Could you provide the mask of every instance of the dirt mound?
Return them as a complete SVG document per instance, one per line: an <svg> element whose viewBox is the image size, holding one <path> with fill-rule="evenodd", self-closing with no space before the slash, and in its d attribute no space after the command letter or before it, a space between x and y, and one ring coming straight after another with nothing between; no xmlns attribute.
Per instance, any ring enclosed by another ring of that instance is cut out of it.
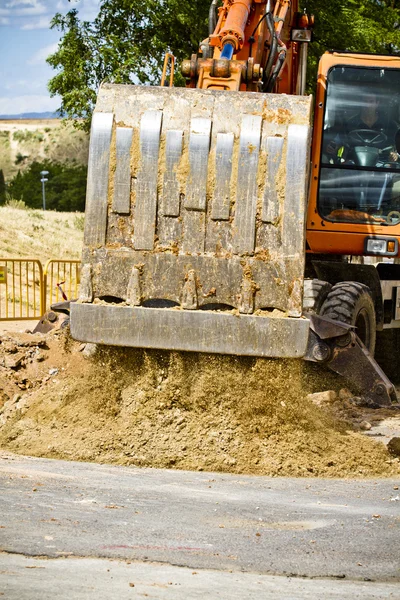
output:
<svg viewBox="0 0 400 600"><path fill-rule="evenodd" d="M299 361L255 359L129 349L98 349L90 359L84 356L88 349L71 340L66 332L54 332L46 336L17 335L0 337L0 399L2 393L4 405L0 415L0 446L11 451L39 456L158 467L291 476L359 476L393 475L400 472L399 460L390 456L385 446L362 435L344 417L350 415L355 424L363 419L362 410L346 401L320 408L304 396L321 388L321 373ZM338 405L343 414L338 418Z"/></svg>

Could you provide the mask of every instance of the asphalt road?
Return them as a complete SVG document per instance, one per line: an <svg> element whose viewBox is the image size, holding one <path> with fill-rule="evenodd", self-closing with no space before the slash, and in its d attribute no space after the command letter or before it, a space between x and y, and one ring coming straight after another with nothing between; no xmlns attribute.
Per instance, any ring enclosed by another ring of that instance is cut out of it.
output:
<svg viewBox="0 0 400 600"><path fill-rule="evenodd" d="M348 598L400 598L400 481L386 479L366 480L335 480L256 477L121 467L20 457L4 453L0 457L0 547L0 596L14 600L142 598L178 599L205 598L343 599Z"/></svg>

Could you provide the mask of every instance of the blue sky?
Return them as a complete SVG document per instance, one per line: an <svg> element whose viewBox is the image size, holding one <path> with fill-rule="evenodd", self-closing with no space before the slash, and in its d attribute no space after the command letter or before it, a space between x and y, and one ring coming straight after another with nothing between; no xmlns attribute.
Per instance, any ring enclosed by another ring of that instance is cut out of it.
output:
<svg viewBox="0 0 400 600"><path fill-rule="evenodd" d="M56 12L64 13L73 8L77 8L80 17L89 20L93 19L97 13L100 0L0 0L0 114L7 115L28 112L42 112L56 110L60 105L60 99L56 97L51 98L47 89L47 82L56 73L45 61L47 56L56 50L59 39L59 31L50 30L49 25L52 18Z"/></svg>

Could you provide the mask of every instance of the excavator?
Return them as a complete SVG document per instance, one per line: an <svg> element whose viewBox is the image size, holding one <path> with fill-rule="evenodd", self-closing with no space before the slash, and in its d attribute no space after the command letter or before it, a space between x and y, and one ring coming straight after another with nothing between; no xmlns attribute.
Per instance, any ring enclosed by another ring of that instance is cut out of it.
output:
<svg viewBox="0 0 400 600"><path fill-rule="evenodd" d="M166 62L161 86L103 84L99 91L91 129L84 240L79 299L70 305L71 335L79 341L110 345L275 358L301 358L327 366L357 385L371 406L388 406L397 401L393 384L374 358L376 340L386 358L396 359L400 318L400 267L398 263L400 230L400 147L398 129L400 98L400 57L328 51L320 59L315 101L305 94L308 45L312 42L314 16L299 11L297 0L211 0L208 35L196 53L179 65L187 87L174 87L173 56L168 79Z"/></svg>

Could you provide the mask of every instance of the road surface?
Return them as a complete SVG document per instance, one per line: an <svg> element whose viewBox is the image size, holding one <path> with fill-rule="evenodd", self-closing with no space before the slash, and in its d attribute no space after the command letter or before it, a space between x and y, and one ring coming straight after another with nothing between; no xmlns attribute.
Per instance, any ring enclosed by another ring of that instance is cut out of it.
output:
<svg viewBox="0 0 400 600"><path fill-rule="evenodd" d="M392 479L358 480L339 480L274 478L124 467L30 458L0 453L1 510L0 515L0 596L13 600L144 598L177 599L205 598L248 599L252 598L275 599L400 599L400 482Z"/></svg>

